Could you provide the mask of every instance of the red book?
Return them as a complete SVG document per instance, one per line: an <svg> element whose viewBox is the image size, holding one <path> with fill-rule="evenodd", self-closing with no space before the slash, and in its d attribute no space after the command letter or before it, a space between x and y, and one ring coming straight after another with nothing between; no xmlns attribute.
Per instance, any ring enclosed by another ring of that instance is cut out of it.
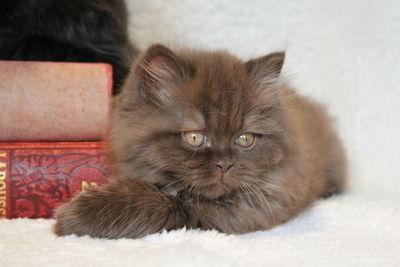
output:
<svg viewBox="0 0 400 267"><path fill-rule="evenodd" d="M0 218L15 218L19 217L40 218L47 218L52 217L54 209L60 204L67 201L73 196L91 186L97 186L106 183L108 175L106 164L106 156L104 152L104 142L99 142L0 142Z"/></svg>

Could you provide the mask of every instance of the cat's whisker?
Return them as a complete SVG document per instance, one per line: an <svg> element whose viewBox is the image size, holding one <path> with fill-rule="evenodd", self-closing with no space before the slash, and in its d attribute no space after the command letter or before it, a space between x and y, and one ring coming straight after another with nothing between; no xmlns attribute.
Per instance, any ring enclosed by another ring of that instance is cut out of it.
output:
<svg viewBox="0 0 400 267"><path fill-rule="evenodd" d="M277 220L276 221L275 214L275 213L273 209L272 208L267 196L257 187L251 187L259 194L256 194L257 198L258 196L264 210L266 209L265 205L263 204L267 204L269 212L269 214L267 214L271 217L273 225L275 225Z"/></svg>
<svg viewBox="0 0 400 267"><path fill-rule="evenodd" d="M180 185L181 181L177 179L176 179L162 187L162 191L168 192L172 187L176 187L172 189L175 189L177 191L179 191L179 187L176 186L179 185Z"/></svg>
<svg viewBox="0 0 400 267"><path fill-rule="evenodd" d="M256 186L256 184L250 185L249 184L244 182L244 183L249 191L250 192L249 196L255 197L255 200L257 200L257 202L261 207L263 210L268 211L267 215L271 218L273 224L275 225L277 220L276 219L274 215L274 211L265 193Z"/></svg>
<svg viewBox="0 0 400 267"><path fill-rule="evenodd" d="M297 200L298 198L295 193L291 191L275 182L276 183L265 182L265 180L262 184L262 188L265 188L266 191L268 191L268 194L273 195L282 196L286 196L290 198L292 200Z"/></svg>
<svg viewBox="0 0 400 267"><path fill-rule="evenodd" d="M255 207L253 202L252 200L251 193L251 189L250 187L246 182L242 181L240 183L243 188L246 198L244 199L248 201L250 205L253 209ZM241 198L241 195L240 196Z"/></svg>

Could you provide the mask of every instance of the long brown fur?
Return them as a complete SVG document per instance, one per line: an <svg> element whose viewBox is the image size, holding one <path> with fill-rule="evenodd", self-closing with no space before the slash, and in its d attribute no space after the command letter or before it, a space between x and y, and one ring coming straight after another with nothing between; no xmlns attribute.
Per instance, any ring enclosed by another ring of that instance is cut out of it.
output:
<svg viewBox="0 0 400 267"><path fill-rule="evenodd" d="M73 234L110 238L136 238L165 229L190 228L214 229L227 233L246 233L252 231L268 229L289 220L315 200L341 191L344 186L346 162L343 149L331 126L331 122L322 106L297 94L286 86L280 75L285 53L275 53L256 59L244 62L225 52L180 51L174 52L162 45L154 45L148 49L134 65L121 94L116 98L110 137L110 151L109 156L114 179L107 185L82 193L58 209L56 215L55 233L60 236ZM183 141L182 132L198 131L207 135L210 145L200 148L191 147ZM253 133L256 137L255 145L248 149L236 147L234 140L243 133ZM220 163L229 164L230 169L222 171Z"/></svg>

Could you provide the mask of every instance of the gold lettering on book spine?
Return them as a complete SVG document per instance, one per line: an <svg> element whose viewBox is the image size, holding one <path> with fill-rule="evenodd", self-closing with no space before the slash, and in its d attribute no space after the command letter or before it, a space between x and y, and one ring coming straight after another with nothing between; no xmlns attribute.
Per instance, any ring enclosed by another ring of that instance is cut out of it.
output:
<svg viewBox="0 0 400 267"><path fill-rule="evenodd" d="M81 186L81 190L82 192L86 192L89 187L96 187L99 185L95 182L90 182L82 181Z"/></svg>
<svg viewBox="0 0 400 267"><path fill-rule="evenodd" d="M6 218L6 214L7 198L6 200L7 185L6 180L7 170L6 153L2 152L4 153L0 153L0 218Z"/></svg>

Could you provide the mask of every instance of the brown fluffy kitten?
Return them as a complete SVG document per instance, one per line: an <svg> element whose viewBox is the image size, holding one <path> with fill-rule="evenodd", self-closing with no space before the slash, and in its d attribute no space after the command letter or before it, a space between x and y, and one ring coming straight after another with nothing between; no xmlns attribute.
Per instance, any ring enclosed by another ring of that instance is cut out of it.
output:
<svg viewBox="0 0 400 267"><path fill-rule="evenodd" d="M296 94L282 83L279 77L284 60L284 53L273 53L263 57L244 62L225 52L180 51L175 53L163 45L154 45L145 52L133 68L121 94L116 98L111 133L110 157L115 178L107 185L82 193L58 209L56 215L55 234L60 235L76 234L110 238L136 238L165 229L190 228L214 229L226 233L240 233L268 229L290 219L319 197L338 192L342 189L345 176L345 163L343 149L331 128L329 119L321 106Z"/></svg>

